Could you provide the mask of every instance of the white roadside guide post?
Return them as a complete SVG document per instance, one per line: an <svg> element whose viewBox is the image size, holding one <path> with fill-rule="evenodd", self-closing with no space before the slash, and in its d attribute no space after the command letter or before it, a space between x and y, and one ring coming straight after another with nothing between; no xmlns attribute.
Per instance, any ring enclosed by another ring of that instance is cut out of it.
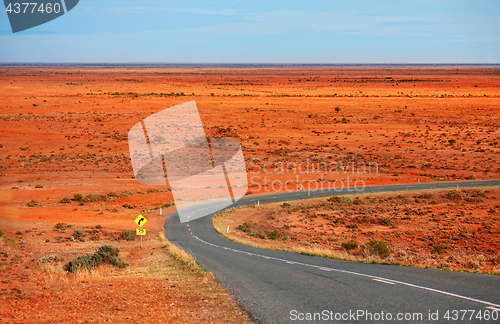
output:
<svg viewBox="0 0 500 324"><path fill-rule="evenodd" d="M146 235L146 229L143 229L142 226L148 221L141 215L139 215L135 220L134 222L141 228L136 229L136 235L140 236L141 240L141 250L142 248L142 236Z"/></svg>
<svg viewBox="0 0 500 324"><path fill-rule="evenodd" d="M227 235L229 232L229 226L227 226Z"/></svg>

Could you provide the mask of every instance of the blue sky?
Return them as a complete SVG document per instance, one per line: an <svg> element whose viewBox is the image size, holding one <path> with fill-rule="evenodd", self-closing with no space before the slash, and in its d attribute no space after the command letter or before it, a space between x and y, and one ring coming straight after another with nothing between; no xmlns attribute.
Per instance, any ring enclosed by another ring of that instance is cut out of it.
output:
<svg viewBox="0 0 500 324"><path fill-rule="evenodd" d="M439 1L374 0L370 1L329 1L311 0L307 1L241 0L211 1L119 0L80 0L79 4L70 12L57 19L29 30L12 34L6 12L0 13L0 62L42 62L167 63L430 63L500 63L500 1Z"/></svg>

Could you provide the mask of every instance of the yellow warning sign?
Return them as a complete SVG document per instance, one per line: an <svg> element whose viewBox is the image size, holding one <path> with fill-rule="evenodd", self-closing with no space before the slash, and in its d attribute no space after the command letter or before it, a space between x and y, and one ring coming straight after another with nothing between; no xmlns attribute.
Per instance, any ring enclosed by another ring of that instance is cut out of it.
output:
<svg viewBox="0 0 500 324"><path fill-rule="evenodd" d="M136 229L136 235L146 235L146 229L141 228L137 228L139 229Z"/></svg>
<svg viewBox="0 0 500 324"><path fill-rule="evenodd" d="M141 215L140 215L135 219L135 223L140 227L142 227L145 223L147 220Z"/></svg>

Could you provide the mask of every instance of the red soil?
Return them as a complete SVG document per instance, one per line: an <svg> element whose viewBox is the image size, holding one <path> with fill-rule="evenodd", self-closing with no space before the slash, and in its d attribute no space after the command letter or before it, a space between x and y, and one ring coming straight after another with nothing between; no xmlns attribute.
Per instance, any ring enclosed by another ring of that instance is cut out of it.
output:
<svg viewBox="0 0 500 324"><path fill-rule="evenodd" d="M135 182L128 150L127 135L130 128L143 118L179 103L196 100L207 136L233 136L242 144L249 174L250 191L254 193L280 189L279 182L289 181L289 190L308 184L302 181L360 181L366 185L462 179L495 179L499 177L499 157L500 71L498 67L458 66L370 67L15 67L0 67L0 227L11 236L17 231L24 232L33 228L46 233L58 222L70 223L77 228L101 225L111 231L135 228L134 220L140 212L150 220L145 227L155 232L162 228L164 215L158 216L158 208L173 200L168 187L149 187ZM60 204L61 199L75 195L122 193L128 189L133 196L93 202ZM293 166L305 161L309 167L322 165L345 167L355 162L356 171L293 173ZM275 173L288 163L291 168L288 174ZM360 167L371 163L370 172L358 172ZM256 171L266 163L270 174ZM32 200L38 202L34 208L26 206ZM11 272L21 273L21 269L11 268Z"/></svg>

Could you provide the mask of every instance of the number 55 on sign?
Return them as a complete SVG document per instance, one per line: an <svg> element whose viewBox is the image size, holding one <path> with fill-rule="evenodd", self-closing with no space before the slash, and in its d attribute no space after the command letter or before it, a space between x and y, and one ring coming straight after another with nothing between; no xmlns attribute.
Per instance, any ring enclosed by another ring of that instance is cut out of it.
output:
<svg viewBox="0 0 500 324"><path fill-rule="evenodd" d="M136 228L136 235L140 236L145 235L146 235L146 229L142 228L138 228L137 230Z"/></svg>

